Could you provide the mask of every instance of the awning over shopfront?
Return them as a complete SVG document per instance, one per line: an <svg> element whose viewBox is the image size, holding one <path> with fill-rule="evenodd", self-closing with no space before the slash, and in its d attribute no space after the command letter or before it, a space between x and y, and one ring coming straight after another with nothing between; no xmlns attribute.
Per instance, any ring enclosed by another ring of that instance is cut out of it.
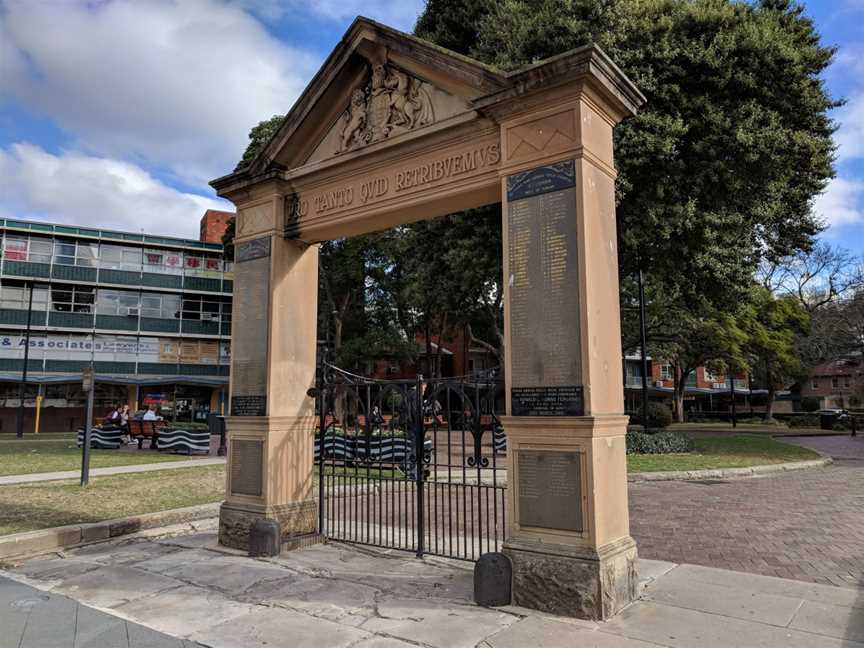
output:
<svg viewBox="0 0 864 648"><path fill-rule="evenodd" d="M96 374L94 382L106 384L137 385L142 386L171 384L218 387L228 385L230 379L226 376L165 376L147 377L107 374ZM27 374L27 384L57 384L80 383L83 378L80 374ZM21 379L21 373L0 373L0 382L20 383Z"/></svg>

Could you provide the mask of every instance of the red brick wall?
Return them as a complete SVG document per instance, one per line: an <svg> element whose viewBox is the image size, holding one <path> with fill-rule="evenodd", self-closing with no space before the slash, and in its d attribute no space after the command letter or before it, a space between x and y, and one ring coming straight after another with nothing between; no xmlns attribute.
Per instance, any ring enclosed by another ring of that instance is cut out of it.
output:
<svg viewBox="0 0 864 648"><path fill-rule="evenodd" d="M224 235L228 222L235 217L235 213L231 212L214 210L207 210L201 219L199 240L203 242L216 243L222 243L222 236Z"/></svg>

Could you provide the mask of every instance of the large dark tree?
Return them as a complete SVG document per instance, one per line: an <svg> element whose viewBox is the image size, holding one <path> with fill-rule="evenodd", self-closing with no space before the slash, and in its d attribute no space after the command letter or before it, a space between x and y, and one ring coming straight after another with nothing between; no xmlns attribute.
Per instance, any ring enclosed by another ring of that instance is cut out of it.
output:
<svg viewBox="0 0 864 648"><path fill-rule="evenodd" d="M832 126L826 112L834 105L819 76L830 62L834 50L822 46L812 23L794 1L774 0L750 3L721 0L502 0L479 3L477 32L463 25L444 35L440 33L461 1L431 1L416 25L418 34L506 70L543 59L591 42L599 44L649 98L640 115L625 122L616 129L621 269L625 276L640 266L678 295L690 308L698 308L706 301L716 306L735 304L747 293L755 266L763 257L776 258L808 246L821 226L811 211L811 201L832 175Z"/></svg>

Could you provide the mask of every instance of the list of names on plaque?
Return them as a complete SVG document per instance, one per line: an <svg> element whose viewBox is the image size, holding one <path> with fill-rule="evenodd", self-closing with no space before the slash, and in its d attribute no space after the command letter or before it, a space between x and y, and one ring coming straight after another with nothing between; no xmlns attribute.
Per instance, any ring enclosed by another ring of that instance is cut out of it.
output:
<svg viewBox="0 0 864 648"><path fill-rule="evenodd" d="M528 450L517 451L518 489L520 522L522 526L567 530L579 532L583 531L583 519L581 481L581 460L579 452Z"/></svg>
<svg viewBox="0 0 864 648"><path fill-rule="evenodd" d="M512 353L511 395L515 402L518 388L567 388L573 395L563 410L545 406L525 406L521 415L581 415L581 347L579 339L579 281L576 251L577 247L575 177L573 160L533 170L508 178L508 214L510 325ZM542 398L532 397L535 403L564 402L560 391Z"/></svg>
<svg viewBox="0 0 864 648"><path fill-rule="evenodd" d="M235 264L232 351L232 401L231 414L237 416L266 416L268 319L270 288L270 260L269 245L255 245L256 253Z"/></svg>

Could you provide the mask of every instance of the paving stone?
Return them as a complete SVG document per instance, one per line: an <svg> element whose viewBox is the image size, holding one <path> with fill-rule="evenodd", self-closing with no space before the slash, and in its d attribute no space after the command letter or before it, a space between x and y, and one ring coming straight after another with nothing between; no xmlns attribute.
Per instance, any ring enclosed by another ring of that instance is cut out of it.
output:
<svg viewBox="0 0 864 648"><path fill-rule="evenodd" d="M864 643L864 610L856 608L806 601L793 619L790 627L818 634L838 636L848 639Z"/></svg>
<svg viewBox="0 0 864 648"><path fill-rule="evenodd" d="M55 591L65 594L87 604L103 608L109 608L162 591L178 587L180 583L164 576L148 573L131 567L106 565L99 569L64 580L56 586Z"/></svg>
<svg viewBox="0 0 864 648"><path fill-rule="evenodd" d="M681 581L689 580L695 582L715 584L744 591L793 597L809 601L820 602L850 607L864 607L864 596L861 589L823 585L754 574L746 574L728 570L691 565L681 565L665 578Z"/></svg>
<svg viewBox="0 0 864 648"><path fill-rule="evenodd" d="M288 610L277 608L258 608L242 618L215 625L189 638L212 648L252 648L286 646L293 648L340 648L351 645L370 636L366 632Z"/></svg>
<svg viewBox="0 0 864 648"><path fill-rule="evenodd" d="M788 625L803 602L801 598L772 594L754 592L743 589L697 581L687 577L686 573L675 570L649 585L643 594L643 599L674 606L784 627Z"/></svg>
<svg viewBox="0 0 864 648"><path fill-rule="evenodd" d="M816 583L864 586L859 573L857 580L848 572L855 567L839 568L846 560L859 565L864 552L864 525L861 521L864 487L864 461L838 461L828 467L784 473L758 478L730 480L713 483L685 482L646 482L629 484L631 534L637 542L640 557L746 571ZM842 443L838 452L864 454L863 436L853 440L849 437L826 437L810 444Z"/></svg>
<svg viewBox="0 0 864 648"><path fill-rule="evenodd" d="M362 629L442 648L472 648L486 637L516 622L517 617L495 610L466 605L456 605L431 599L400 599L380 600L377 609L378 615L371 618L362 625Z"/></svg>
<svg viewBox="0 0 864 648"><path fill-rule="evenodd" d="M112 608L117 612L162 632L174 635L185 636L208 629L216 623L222 623L250 613L253 609L252 605L231 600L211 590L195 587L185 586L142 599L135 600Z"/></svg>
<svg viewBox="0 0 864 648"><path fill-rule="evenodd" d="M648 602L641 602L626 609L604 625L606 631L672 648L746 648L767 647L800 648L864 648L864 644L845 640L835 636L825 636L702 612Z"/></svg>
<svg viewBox="0 0 864 648"><path fill-rule="evenodd" d="M493 648L572 648L576 647L585 648L657 648L657 644L650 644L642 641L624 638L620 636L536 616L530 616L486 639L484 643Z"/></svg>
<svg viewBox="0 0 864 648"><path fill-rule="evenodd" d="M289 582L296 580L299 576L278 566L246 558L215 555L209 552L185 551L169 556L174 561L174 566L166 571L169 562L168 557L156 567L159 572L186 584L212 588L233 597L241 595L253 586L263 581L271 580ZM207 557L189 560L183 559L194 553L204 553ZM155 568L151 562L138 566L144 570L150 571Z"/></svg>
<svg viewBox="0 0 864 648"><path fill-rule="evenodd" d="M376 597L380 590L370 586L328 578L316 578L300 576L293 579L270 580L261 582L246 591L240 598L249 602L270 605L278 605L340 623L358 626L375 613Z"/></svg>
<svg viewBox="0 0 864 648"><path fill-rule="evenodd" d="M68 556L77 559L104 564L131 564L153 560L161 556L168 555L178 552L181 548L164 545L143 540L137 540L132 542L114 543L102 543L69 551Z"/></svg>

